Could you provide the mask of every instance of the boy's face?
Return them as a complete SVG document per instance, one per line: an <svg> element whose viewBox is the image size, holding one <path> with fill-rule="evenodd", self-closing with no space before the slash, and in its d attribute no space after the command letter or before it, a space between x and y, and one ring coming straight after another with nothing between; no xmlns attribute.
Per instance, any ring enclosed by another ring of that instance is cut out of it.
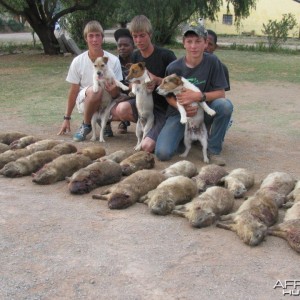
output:
<svg viewBox="0 0 300 300"><path fill-rule="evenodd" d="M187 54L193 57L198 57L202 55L207 46L207 42L205 38L204 37L200 37L195 34L189 34L183 38L183 45L186 50Z"/></svg>
<svg viewBox="0 0 300 300"><path fill-rule="evenodd" d="M132 36L134 41L134 43L139 50L141 51L145 51L151 44L151 36L146 32L132 32Z"/></svg>
<svg viewBox="0 0 300 300"><path fill-rule="evenodd" d="M88 48L90 49L92 48L97 49L102 47L103 39L102 33L100 32L89 32L86 37L86 40Z"/></svg>
<svg viewBox="0 0 300 300"><path fill-rule="evenodd" d="M119 57L125 58L129 57L132 53L134 49L131 39L128 37L120 37L117 42L117 46L118 54L121 56Z"/></svg>
<svg viewBox="0 0 300 300"><path fill-rule="evenodd" d="M217 46L216 44L213 36L208 34L207 41L207 43L206 52L211 53L212 53L216 50Z"/></svg>

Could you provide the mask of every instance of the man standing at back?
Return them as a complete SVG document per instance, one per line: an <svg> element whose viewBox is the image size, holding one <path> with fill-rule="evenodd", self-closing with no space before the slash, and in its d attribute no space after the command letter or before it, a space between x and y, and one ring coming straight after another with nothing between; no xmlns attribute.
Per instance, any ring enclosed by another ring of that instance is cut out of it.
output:
<svg viewBox="0 0 300 300"><path fill-rule="evenodd" d="M152 44L151 39L153 31L150 20L145 15L138 15L131 20L129 29L133 38L137 50L134 51L132 58L132 63L145 62L151 81L147 84L147 89L154 91L152 92L154 103L154 125L142 142L142 150L149 152L153 152L155 148L157 138L165 122L165 116L168 105L166 99L155 91L156 87L160 84L165 74L166 69L169 64L176 59L175 54L170 50L162 48ZM111 110L112 120L117 120L137 122L138 116L134 98L127 101L121 102Z"/></svg>

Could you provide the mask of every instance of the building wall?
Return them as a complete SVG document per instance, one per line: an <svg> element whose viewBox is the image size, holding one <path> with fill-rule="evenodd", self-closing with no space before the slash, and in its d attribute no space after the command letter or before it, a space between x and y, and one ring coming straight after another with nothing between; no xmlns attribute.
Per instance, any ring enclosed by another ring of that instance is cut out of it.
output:
<svg viewBox="0 0 300 300"><path fill-rule="evenodd" d="M300 3L292 0L257 0L256 9L251 9L249 17L241 21L241 25L239 29L234 25L234 11L232 6L230 6L230 12L233 16L233 24L231 25L223 24L223 15L227 13L226 3L224 3L222 9L218 14L218 18L216 22L212 22L208 20L205 20L205 27L211 29L215 31L219 34L246 34L251 33L259 36L263 35L262 31L263 27L263 24L267 24L269 20L275 20L279 21L282 19L282 15L285 14L292 13L295 17L297 21L297 26L294 30L289 32L289 37L299 37L300 27Z"/></svg>

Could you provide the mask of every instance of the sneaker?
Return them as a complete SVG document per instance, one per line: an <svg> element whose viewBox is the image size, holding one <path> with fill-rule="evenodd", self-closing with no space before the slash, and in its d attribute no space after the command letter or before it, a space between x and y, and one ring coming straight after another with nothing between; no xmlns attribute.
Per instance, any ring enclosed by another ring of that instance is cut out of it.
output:
<svg viewBox="0 0 300 300"><path fill-rule="evenodd" d="M79 129L77 133L75 133L74 137L73 135L73 140L76 141L81 142L79 141L83 141L85 140L87 135L92 131L91 125L89 125L82 123L82 124Z"/></svg>
<svg viewBox="0 0 300 300"><path fill-rule="evenodd" d="M119 123L118 128L118 133L122 134L126 134L127 132L127 128L130 124L131 123L127 121L123 121Z"/></svg>
<svg viewBox="0 0 300 300"><path fill-rule="evenodd" d="M104 136L107 137L113 137L113 132L111 127L111 123L109 122L107 122L107 123L104 130Z"/></svg>
<svg viewBox="0 0 300 300"><path fill-rule="evenodd" d="M219 154L220 155L214 154L209 153L208 155L210 162L210 164L213 164L221 166L225 166L226 164L226 162L224 158Z"/></svg>

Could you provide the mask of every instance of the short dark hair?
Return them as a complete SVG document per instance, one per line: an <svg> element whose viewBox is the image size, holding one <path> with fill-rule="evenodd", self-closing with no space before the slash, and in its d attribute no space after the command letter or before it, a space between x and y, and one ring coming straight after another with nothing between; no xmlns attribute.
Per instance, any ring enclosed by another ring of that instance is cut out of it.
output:
<svg viewBox="0 0 300 300"><path fill-rule="evenodd" d="M207 29L207 34L212 36L214 39L215 44L217 44L217 35L213 30Z"/></svg>

